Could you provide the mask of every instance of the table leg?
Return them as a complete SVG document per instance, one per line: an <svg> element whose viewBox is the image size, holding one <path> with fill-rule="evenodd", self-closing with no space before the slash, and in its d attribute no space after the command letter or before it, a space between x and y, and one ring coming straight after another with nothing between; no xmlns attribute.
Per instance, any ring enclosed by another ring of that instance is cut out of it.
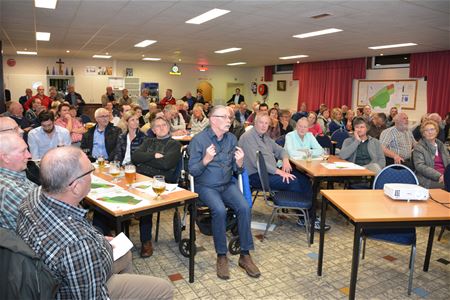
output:
<svg viewBox="0 0 450 300"><path fill-rule="evenodd" d="M357 276L359 260L360 248L361 226L359 223L355 223L355 228L354 235L352 261L351 277L350 284L349 299L353 300L355 297L356 290Z"/></svg>
<svg viewBox="0 0 450 300"><path fill-rule="evenodd" d="M310 241L311 245L314 244L314 226L316 218L316 210L318 191L319 185L319 181L315 178L313 178L313 182L312 191L313 195L312 196L312 206L311 213L310 236Z"/></svg>
<svg viewBox="0 0 450 300"><path fill-rule="evenodd" d="M190 246L189 267L189 282L192 283L194 282L194 261L196 248L195 243L195 229L196 207L196 202L195 200L189 205L190 219L190 225L189 234Z"/></svg>
<svg viewBox="0 0 450 300"><path fill-rule="evenodd" d="M327 201L324 197L322 200L321 215L320 237L319 246L319 250L318 265L317 274L318 276L322 276L323 255L324 255L324 242L326 218L326 214L328 199Z"/></svg>
<svg viewBox="0 0 450 300"><path fill-rule="evenodd" d="M116 219L116 235L119 235L122 231L122 223L117 217Z"/></svg>
<svg viewBox="0 0 450 300"><path fill-rule="evenodd" d="M155 232L155 242L158 242L159 233L160 217L160 212L158 212L157 215L156 229Z"/></svg>
<svg viewBox="0 0 450 300"><path fill-rule="evenodd" d="M432 249L434 237L435 229L434 225L430 227L429 235L426 252L423 269L423 271L427 272L429 268L429 264L431 256Z"/></svg>

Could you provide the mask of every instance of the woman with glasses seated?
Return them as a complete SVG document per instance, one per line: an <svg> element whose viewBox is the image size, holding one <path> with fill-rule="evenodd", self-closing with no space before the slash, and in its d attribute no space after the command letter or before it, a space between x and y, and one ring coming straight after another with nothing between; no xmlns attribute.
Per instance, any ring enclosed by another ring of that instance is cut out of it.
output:
<svg viewBox="0 0 450 300"><path fill-rule="evenodd" d="M439 125L435 122L431 120L426 120L421 125L420 129L422 137L416 145L415 145L413 153L413 161L417 176L420 185L426 188L444 188L444 171L450 162L449 154L445 146L437 137L439 133Z"/></svg>
<svg viewBox="0 0 450 300"><path fill-rule="evenodd" d="M141 145L146 135L139 129L139 114L133 110L125 112L124 119L127 124L127 132L123 133L118 137L114 160L119 161L123 166L131 162L131 156L134 151Z"/></svg>

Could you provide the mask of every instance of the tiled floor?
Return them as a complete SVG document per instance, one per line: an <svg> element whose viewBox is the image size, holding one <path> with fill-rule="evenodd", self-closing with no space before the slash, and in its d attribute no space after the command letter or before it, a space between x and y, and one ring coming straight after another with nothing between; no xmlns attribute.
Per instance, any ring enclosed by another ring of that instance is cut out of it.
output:
<svg viewBox="0 0 450 300"><path fill-rule="evenodd" d="M139 257L139 237L138 226L134 225L130 228L131 239L137 247L133 250L133 261L136 273L151 275L172 280L175 287L175 299L343 299L347 298L350 274L353 234L353 226L349 224L330 207L326 222L333 226L326 236L323 276L319 278L316 274L318 247L318 233L314 245L307 247L304 230L296 226L293 219L287 219L278 224L274 231L269 233L264 243L255 237L255 251L251 253L262 273L261 277L257 279L250 278L237 264L238 256L229 256L231 279L226 281L217 278L215 271L216 258L212 238L201 234L197 231L197 246L199 250L196 256L195 273L195 283L188 283L188 259L181 255L173 238L172 227L173 210L162 213L159 240L154 246L155 250L152 257L144 259ZM372 241L367 242L366 257L360 264L358 276L357 291L357 299L450 299L450 242L450 232L446 232L440 243L435 239L429 273L423 272L422 269L428 235L428 229L418 227L417 252L412 295L407 297L408 263L410 248ZM265 222L269 215L269 210L262 199L258 199L253 211L253 221ZM253 230L254 236L262 234L261 230ZM182 236L188 237L187 229Z"/></svg>

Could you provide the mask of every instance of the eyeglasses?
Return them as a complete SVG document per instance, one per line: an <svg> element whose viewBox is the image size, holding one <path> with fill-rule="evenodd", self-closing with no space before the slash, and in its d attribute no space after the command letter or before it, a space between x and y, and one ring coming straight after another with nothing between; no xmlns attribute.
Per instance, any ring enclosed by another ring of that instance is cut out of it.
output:
<svg viewBox="0 0 450 300"><path fill-rule="evenodd" d="M220 118L224 120L227 119L231 119L230 116L226 115L213 115L210 117L216 117Z"/></svg>
<svg viewBox="0 0 450 300"><path fill-rule="evenodd" d="M81 175L77 177L71 182L70 182L68 186L71 186L76 180L80 179L85 176L90 174L91 173L95 171L95 167L92 166L91 170L87 171L89 172L84 173Z"/></svg>
<svg viewBox="0 0 450 300"><path fill-rule="evenodd" d="M109 115L99 115L101 116L97 116L97 118L109 118Z"/></svg>
<svg viewBox="0 0 450 300"><path fill-rule="evenodd" d="M0 130L0 132L13 131L17 131L20 129L18 128L20 127L16 126L11 128L5 129Z"/></svg>
<svg viewBox="0 0 450 300"><path fill-rule="evenodd" d="M433 127L433 128L424 129L424 132L435 132L436 130L437 129Z"/></svg>

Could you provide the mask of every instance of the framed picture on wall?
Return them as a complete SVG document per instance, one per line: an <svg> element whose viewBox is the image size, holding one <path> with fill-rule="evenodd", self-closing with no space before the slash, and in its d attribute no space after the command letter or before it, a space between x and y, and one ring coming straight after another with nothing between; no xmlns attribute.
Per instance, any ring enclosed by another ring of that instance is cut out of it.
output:
<svg viewBox="0 0 450 300"><path fill-rule="evenodd" d="M286 91L286 80L277 80L277 91Z"/></svg>
<svg viewBox="0 0 450 300"><path fill-rule="evenodd" d="M362 106L369 105L373 108L384 109L395 106L400 108L413 110L416 106L417 84L417 80L359 80L358 85L357 105Z"/></svg>

